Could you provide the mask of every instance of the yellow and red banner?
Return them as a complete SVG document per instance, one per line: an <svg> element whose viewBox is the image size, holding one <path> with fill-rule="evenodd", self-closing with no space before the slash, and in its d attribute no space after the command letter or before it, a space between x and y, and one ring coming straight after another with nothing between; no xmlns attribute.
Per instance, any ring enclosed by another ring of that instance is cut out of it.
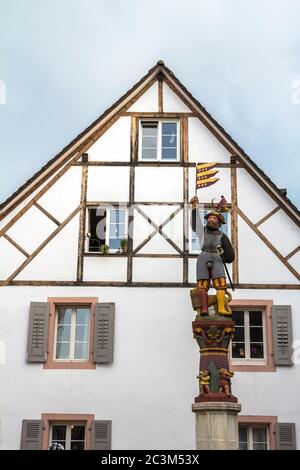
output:
<svg viewBox="0 0 300 470"><path fill-rule="evenodd" d="M210 162L206 163L198 164L196 166L196 190L205 187L209 186L217 182L220 179L214 177L218 172L219 171L214 168L217 164L217 162Z"/></svg>

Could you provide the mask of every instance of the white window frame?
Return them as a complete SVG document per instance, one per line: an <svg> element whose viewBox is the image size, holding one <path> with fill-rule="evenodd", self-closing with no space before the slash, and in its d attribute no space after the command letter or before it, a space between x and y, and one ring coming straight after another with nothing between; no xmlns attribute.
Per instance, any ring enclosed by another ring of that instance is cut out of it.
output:
<svg viewBox="0 0 300 470"><path fill-rule="evenodd" d="M144 162L158 162L156 161L170 163L175 162L173 163L180 161L180 120L164 119L152 119L141 119L139 123L139 148L138 157L139 161ZM158 125L157 130L157 152L156 159L146 158L142 158L142 141L143 133L142 124L149 122L157 122ZM162 123L176 123L177 127L176 155L176 159L162 159Z"/></svg>
<svg viewBox="0 0 300 470"><path fill-rule="evenodd" d="M203 251L200 249L193 249L192 238L193 240L193 233L194 233L191 226L191 223L189 223L189 254L199 254ZM231 241L231 216L230 212L227 212L227 224L226 224L228 228L227 230L227 234L226 234L230 241ZM203 209L203 210L205 214L212 211L212 209L205 209L207 208ZM190 211L190 222L191 220L191 215L192 213L190 209Z"/></svg>
<svg viewBox="0 0 300 470"><path fill-rule="evenodd" d="M124 238L128 238L128 208L123 206L105 206L99 205L100 206L98 208L102 209L107 212L106 213L106 228L108 228L108 230L106 230L105 237L105 244L109 246L110 230L110 225L111 211L114 210L123 210L125 213L125 221L124 223L125 227ZM89 239L90 238L86 237L86 243L85 252L88 253L98 253L95 251L90 251L89 248ZM98 209L93 206L88 206L88 203L87 206L87 216L86 225L88 228L89 220L89 213L90 209ZM117 249L113 249L109 248L109 253L117 253L120 251Z"/></svg>
<svg viewBox="0 0 300 470"><path fill-rule="evenodd" d="M91 333L91 305L82 305L78 306L70 305L57 305L55 309L55 331L54 338L53 357L53 361L58 362L89 362L90 351ZM85 359L74 359L75 351L76 327L77 322L76 321L76 310L81 307L89 308L90 314L89 320L88 351L88 357ZM70 345L69 358L56 358L57 343L58 321L58 308L68 308L72 309L71 322L70 341Z"/></svg>
<svg viewBox="0 0 300 470"><path fill-rule="evenodd" d="M65 450L71 450L71 427L76 425L80 426L84 426L85 430L84 443L84 451L86 448L86 441L87 423L85 422L71 422L59 421L55 421L50 423L49 430L49 447L53 442L57 442L58 441L53 441L52 437L53 431L53 426L59 425L60 426L66 426Z"/></svg>
<svg viewBox="0 0 300 470"><path fill-rule="evenodd" d="M256 307L250 308L236 307L235 310L244 312L244 320L245 342L245 358L232 358L232 343L231 341L230 354L230 360L233 365L266 365L267 363L268 352L267 349L266 326L266 312L265 308ZM264 351L264 357L259 359L260 358L251 358L250 351L250 311L258 311L262 312L263 341Z"/></svg>
<svg viewBox="0 0 300 470"><path fill-rule="evenodd" d="M266 423L256 423L250 424L238 423L238 428L242 427L247 429L247 437L248 449L246 450L254 450L253 447L254 440L253 439L253 429L256 428L265 428L266 430L267 442L266 441L267 447L268 448L264 450L270 450L270 426Z"/></svg>

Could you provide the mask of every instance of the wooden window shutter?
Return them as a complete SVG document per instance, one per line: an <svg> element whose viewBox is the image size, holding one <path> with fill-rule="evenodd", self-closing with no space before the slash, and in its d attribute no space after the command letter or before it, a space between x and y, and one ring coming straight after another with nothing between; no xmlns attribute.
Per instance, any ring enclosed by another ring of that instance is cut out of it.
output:
<svg viewBox="0 0 300 470"><path fill-rule="evenodd" d="M272 307L273 338L274 354L274 364L278 366L292 366L292 321L291 306L287 305L276 305Z"/></svg>
<svg viewBox="0 0 300 470"><path fill-rule="evenodd" d="M22 423L21 447L21 450L41 450L42 446L42 420L23 420Z"/></svg>
<svg viewBox="0 0 300 470"><path fill-rule="evenodd" d="M95 306L94 336L93 353L93 361L96 363L109 363L113 361L114 335L115 303L96 303Z"/></svg>
<svg viewBox="0 0 300 470"><path fill-rule="evenodd" d="M50 304L45 302L31 302L30 305L29 326L28 333L27 354L27 358L26 358L28 362L46 362L47 358L48 340L49 317L50 313Z"/></svg>
<svg viewBox="0 0 300 470"><path fill-rule="evenodd" d="M296 436L295 423L277 423L276 428L276 446L277 450L296 450Z"/></svg>
<svg viewBox="0 0 300 470"><path fill-rule="evenodd" d="M111 436L112 422L110 421L98 420L94 420L92 426L92 450L111 450Z"/></svg>

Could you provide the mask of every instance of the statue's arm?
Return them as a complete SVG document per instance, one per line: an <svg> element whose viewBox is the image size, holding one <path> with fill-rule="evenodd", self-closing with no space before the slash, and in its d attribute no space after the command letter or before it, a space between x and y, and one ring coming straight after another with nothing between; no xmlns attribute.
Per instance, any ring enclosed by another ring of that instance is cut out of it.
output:
<svg viewBox="0 0 300 470"><path fill-rule="evenodd" d="M197 197L193 197L190 202L192 204L191 221L191 227L193 231L197 236L199 240L200 240L203 233L203 225L200 218L199 211L197 208L197 204L199 204L199 201Z"/></svg>
<svg viewBox="0 0 300 470"><path fill-rule="evenodd" d="M224 251L224 258L227 264L228 263L232 263L235 257L235 254L231 243L229 239L226 235L227 234L223 234L222 239L222 247Z"/></svg>

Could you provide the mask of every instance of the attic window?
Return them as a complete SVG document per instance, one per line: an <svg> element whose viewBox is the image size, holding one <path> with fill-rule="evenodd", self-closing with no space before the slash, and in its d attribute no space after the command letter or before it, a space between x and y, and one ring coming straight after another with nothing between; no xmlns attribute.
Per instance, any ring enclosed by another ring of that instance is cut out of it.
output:
<svg viewBox="0 0 300 470"><path fill-rule="evenodd" d="M141 128L140 153L140 160L147 161L177 161L179 158L179 144L178 121L141 121Z"/></svg>

